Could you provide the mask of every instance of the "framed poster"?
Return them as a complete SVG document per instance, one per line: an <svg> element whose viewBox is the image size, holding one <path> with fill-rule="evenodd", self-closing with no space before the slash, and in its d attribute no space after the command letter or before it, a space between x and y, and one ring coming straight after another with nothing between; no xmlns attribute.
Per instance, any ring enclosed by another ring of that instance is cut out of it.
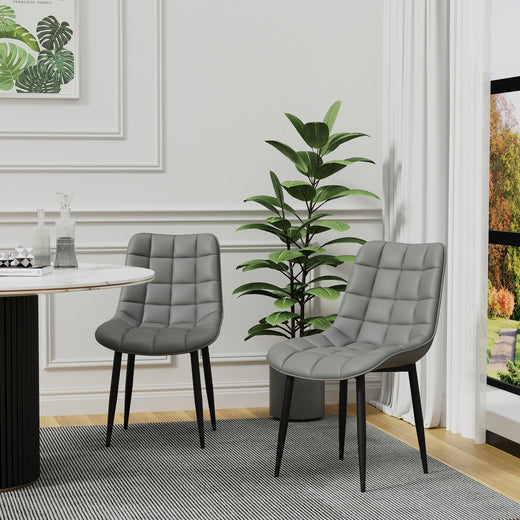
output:
<svg viewBox="0 0 520 520"><path fill-rule="evenodd" d="M78 0L0 0L0 97L19 98L68 98L77 99L79 95L78 64Z"/></svg>

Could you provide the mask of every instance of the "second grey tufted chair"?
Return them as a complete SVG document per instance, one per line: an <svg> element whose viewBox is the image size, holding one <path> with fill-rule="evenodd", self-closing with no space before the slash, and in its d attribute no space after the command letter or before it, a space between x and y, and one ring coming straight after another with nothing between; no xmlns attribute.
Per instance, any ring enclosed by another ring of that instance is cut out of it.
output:
<svg viewBox="0 0 520 520"><path fill-rule="evenodd" d="M222 299L219 243L215 236L210 234L174 235L151 234L141 233L132 237L129 242L126 259L126 265L150 268L155 272L155 279L147 284L123 288L115 316L96 329L95 337L100 344L115 351L109 403L106 444L110 445L115 411L122 354L128 354L125 396L124 429L128 426L135 360L136 354L148 356L190 354L200 445L204 449L204 436L201 386L198 351L202 353L203 366L213 431L216 427L213 388L208 346L218 338L222 320Z"/></svg>
<svg viewBox="0 0 520 520"><path fill-rule="evenodd" d="M428 472L423 421L415 363L426 354L433 341L438 317L444 269L444 248L442 244L409 244L375 241L364 244L357 254L349 279L348 286L335 321L330 328L319 334L284 341L270 348L267 359L272 367L287 376L280 426L275 472L275 477L279 474L288 422L294 377L315 380L336 380L340 382L339 414L339 458L343 459L344 449L348 378L356 378L358 446L361 491L365 491L366 451L365 374L374 371L407 371L409 375L415 421L424 472Z"/></svg>

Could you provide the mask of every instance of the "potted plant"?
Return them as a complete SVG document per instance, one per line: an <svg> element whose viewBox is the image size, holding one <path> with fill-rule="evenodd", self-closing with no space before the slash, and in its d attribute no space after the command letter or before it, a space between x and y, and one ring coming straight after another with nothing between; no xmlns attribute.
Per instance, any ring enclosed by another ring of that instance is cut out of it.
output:
<svg viewBox="0 0 520 520"><path fill-rule="evenodd" d="M281 339L309 336L328 328L337 315L315 315L312 304L314 299L337 300L346 288L347 280L341 276L326 274L321 276L318 271L323 266L337 267L345 262L353 262L354 255L337 256L327 253L327 247L334 244L365 243L363 239L349 236L325 240L325 234L330 231L344 233L351 227L342 221L332 219L330 214L323 211L329 201L349 196L358 195L380 198L371 192L323 182L350 165L361 162L374 163L369 158L357 157L324 161L325 157L353 139L368 136L363 133L331 133L342 102L337 101L328 110L323 121L304 123L297 117L291 114L285 114L310 150L297 151L282 142L271 140L265 141L287 157L299 174L297 180L280 181L277 175L271 171L270 178L275 195L256 195L248 198L245 202L255 202L268 210L270 214L264 221L245 224L236 230L260 230L275 236L280 240L281 248L270 253L267 258L251 260L242 263L236 268L246 272L261 269L272 270L273 282L249 282L235 289L234 294L247 295L261 295L272 299L275 311L267 316L260 318L258 323L250 328L246 340L256 336L277 336ZM324 404L324 382L296 380L291 410L291 420L315 419L323 416ZM270 412L273 417L278 417L283 387L281 374L271 369L270 378ZM300 394L306 398L299 399Z"/></svg>

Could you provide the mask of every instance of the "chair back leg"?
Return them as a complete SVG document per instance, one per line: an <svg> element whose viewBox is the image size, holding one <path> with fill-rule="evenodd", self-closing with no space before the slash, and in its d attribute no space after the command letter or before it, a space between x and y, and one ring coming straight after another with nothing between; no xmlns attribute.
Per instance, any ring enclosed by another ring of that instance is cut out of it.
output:
<svg viewBox="0 0 520 520"><path fill-rule="evenodd" d="M197 422L201 449L204 449L205 445L204 432L203 409L202 404L202 395L199 362L198 351L194 351L190 353L194 394Z"/></svg>
<svg viewBox="0 0 520 520"><path fill-rule="evenodd" d="M111 439L116 406L119 383L121 365L122 353L116 351L114 354L114 358L112 372L111 384L109 402L106 438L106 447L110 446Z"/></svg>
<svg viewBox="0 0 520 520"><path fill-rule="evenodd" d="M366 486L366 420L365 387L365 375L356 377L356 397L357 419L358 454L359 460L360 484L361 492L365 492Z"/></svg>
<svg viewBox="0 0 520 520"><path fill-rule="evenodd" d="M280 419L278 440L275 470L275 477L279 476L284 447L288 424L294 383L294 376L286 376L286 382L285 386L284 397Z"/></svg>
<svg viewBox="0 0 520 520"><path fill-rule="evenodd" d="M132 395L134 373L135 361L135 354L129 354L127 358L126 378L125 391L125 397L124 420L124 429L128 429L129 416L130 412L131 399Z"/></svg>
<svg viewBox="0 0 520 520"><path fill-rule="evenodd" d="M420 452L424 474L428 473L427 456L424 429L424 424L419 389L416 367L414 363L408 369L408 370L414 415L414 418Z"/></svg>
<svg viewBox="0 0 520 520"><path fill-rule="evenodd" d="M210 413L211 421L213 431L216 431L216 423L215 410L214 393L212 376L209 349L210 348L206 347L201 350L203 363L204 377L208 402L209 409Z"/></svg>
<svg viewBox="0 0 520 520"><path fill-rule="evenodd" d="M339 411L338 415L339 437L339 460L343 460L344 458L345 430L346 426L347 408L347 396L348 380L342 380L339 384Z"/></svg>

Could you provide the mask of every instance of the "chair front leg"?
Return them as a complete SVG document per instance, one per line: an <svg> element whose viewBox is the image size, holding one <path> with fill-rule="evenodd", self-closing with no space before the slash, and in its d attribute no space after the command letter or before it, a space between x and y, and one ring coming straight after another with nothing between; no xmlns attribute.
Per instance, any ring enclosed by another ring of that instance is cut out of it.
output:
<svg viewBox="0 0 520 520"><path fill-rule="evenodd" d="M205 445L203 416L202 397L199 363L198 351L194 351L190 353L194 394L197 422L201 449L204 449Z"/></svg>
<svg viewBox="0 0 520 520"><path fill-rule="evenodd" d="M283 404L280 419L278 440L275 470L275 477L279 477L281 463L284 447L288 424L294 383L294 376L286 376L286 380Z"/></svg>
<svg viewBox="0 0 520 520"><path fill-rule="evenodd" d="M428 473L427 456L425 440L424 425L419 389L416 367L414 363L408 369L408 370L414 415L414 419L423 468L424 474Z"/></svg>
<svg viewBox="0 0 520 520"><path fill-rule="evenodd" d="M203 364L205 385L211 419L212 429L216 432L216 423L215 410L214 393L212 376L209 349L210 348L206 347L201 350Z"/></svg>
<svg viewBox="0 0 520 520"><path fill-rule="evenodd" d="M339 460L343 460L344 458L345 430L346 426L347 408L347 396L348 380L342 380L339 384L339 411L338 415L339 437Z"/></svg>
<svg viewBox="0 0 520 520"><path fill-rule="evenodd" d="M133 382L135 362L135 354L129 354L127 358L126 378L125 393L124 423L124 429L128 429L129 415L130 411L131 399L133 386Z"/></svg>
<svg viewBox="0 0 520 520"><path fill-rule="evenodd" d="M116 406L119 383L121 365L122 353L115 351L114 356L111 383L107 423L106 442L106 447L110 447L114 419Z"/></svg>
<svg viewBox="0 0 520 520"><path fill-rule="evenodd" d="M361 492L365 492L366 486L366 415L365 392L365 375L356 376L356 396L357 418L358 455L359 459L360 485Z"/></svg>

